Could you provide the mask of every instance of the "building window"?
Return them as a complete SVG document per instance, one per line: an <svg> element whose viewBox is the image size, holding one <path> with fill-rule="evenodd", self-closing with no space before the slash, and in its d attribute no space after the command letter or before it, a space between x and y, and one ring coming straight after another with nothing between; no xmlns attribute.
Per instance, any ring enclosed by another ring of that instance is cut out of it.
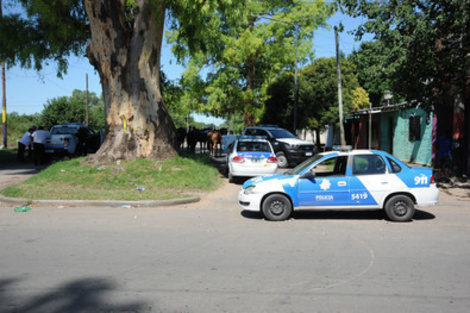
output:
<svg viewBox="0 0 470 313"><path fill-rule="evenodd" d="M421 118L422 117L413 115L409 117L409 140L412 141L417 141L421 140Z"/></svg>

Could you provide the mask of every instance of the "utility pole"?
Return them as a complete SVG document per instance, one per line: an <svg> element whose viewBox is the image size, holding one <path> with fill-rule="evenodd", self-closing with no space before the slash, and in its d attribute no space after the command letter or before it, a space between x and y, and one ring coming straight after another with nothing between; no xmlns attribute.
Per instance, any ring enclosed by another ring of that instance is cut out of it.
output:
<svg viewBox="0 0 470 313"><path fill-rule="evenodd" d="M369 105L369 123L368 140L368 148L371 149L372 149L372 102L370 102Z"/></svg>
<svg viewBox="0 0 470 313"><path fill-rule="evenodd" d="M2 115L3 135L3 143L1 148L7 148L7 120L6 99L6 95L5 74L5 64L3 60L2 60L1 64L2 74L2 90L3 94L2 101ZM2 5L2 1L0 0L0 18L4 17L3 16Z"/></svg>
<svg viewBox="0 0 470 313"><path fill-rule="evenodd" d="M337 69L338 83L338 93L339 111L339 115L340 135L341 145L345 145L345 137L343 121L343 110L342 93L342 89L341 74L340 65L339 46L338 31L336 25L334 28L335 32L336 50Z"/></svg>
<svg viewBox="0 0 470 313"><path fill-rule="evenodd" d="M6 100L6 96L5 75L5 64L2 60L1 64L2 72L2 89L3 93L2 102L2 114L3 134L3 141L2 148L7 148L7 119Z"/></svg>
<svg viewBox="0 0 470 313"><path fill-rule="evenodd" d="M86 124L88 127L89 123L89 106L88 89L88 75L86 72Z"/></svg>

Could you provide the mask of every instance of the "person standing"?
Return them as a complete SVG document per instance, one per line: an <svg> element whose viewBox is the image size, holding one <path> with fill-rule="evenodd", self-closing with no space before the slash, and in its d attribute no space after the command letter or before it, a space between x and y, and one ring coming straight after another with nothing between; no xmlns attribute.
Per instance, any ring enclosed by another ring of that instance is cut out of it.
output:
<svg viewBox="0 0 470 313"><path fill-rule="evenodd" d="M450 183L450 171L452 164L451 154L452 146L452 140L450 136L439 136L433 144L434 151L436 155L436 162L435 166L438 170L437 181L443 181L446 183ZM442 169L444 171L445 179L443 176Z"/></svg>
<svg viewBox="0 0 470 313"><path fill-rule="evenodd" d="M29 150L32 142L32 136L33 130L31 127L30 130L29 128L18 142L18 147L17 160L23 162L25 161L24 154L27 146Z"/></svg>
<svg viewBox="0 0 470 313"><path fill-rule="evenodd" d="M50 137L50 133L49 132L44 130L43 126L39 126L38 130L35 131L32 135L33 140L34 158L34 163L36 166L39 165L44 165L45 163L44 152L45 154L45 146L46 140Z"/></svg>

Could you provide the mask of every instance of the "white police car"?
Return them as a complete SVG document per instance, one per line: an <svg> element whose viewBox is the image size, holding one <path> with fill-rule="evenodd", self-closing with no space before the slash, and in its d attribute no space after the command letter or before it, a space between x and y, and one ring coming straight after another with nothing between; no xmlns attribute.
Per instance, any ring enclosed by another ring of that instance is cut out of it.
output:
<svg viewBox="0 0 470 313"><path fill-rule="evenodd" d="M255 176L275 174L278 166L274 151L269 141L260 137L252 136L245 136L238 139L232 144L229 147L229 151L226 157L227 174L230 182L233 182L236 177L251 177Z"/></svg>
<svg viewBox="0 0 470 313"><path fill-rule="evenodd" d="M335 151L318 154L293 169L283 173L267 177L259 177L248 180L243 185L238 197L241 208L248 211L261 211L268 220L278 221L288 219L294 210L305 209L379 209L383 208L388 218L394 221L408 221L412 219L415 211L414 206L429 206L437 203L439 192L434 181L432 169L420 167L410 167L386 152L369 150L354 150L352 151Z"/></svg>

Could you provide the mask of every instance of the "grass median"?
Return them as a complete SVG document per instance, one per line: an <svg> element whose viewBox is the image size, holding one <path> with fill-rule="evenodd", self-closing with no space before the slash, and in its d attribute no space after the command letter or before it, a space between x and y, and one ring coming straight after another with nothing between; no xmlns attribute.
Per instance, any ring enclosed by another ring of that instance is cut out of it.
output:
<svg viewBox="0 0 470 313"><path fill-rule="evenodd" d="M214 190L220 186L222 180L214 161L207 156L190 154L159 162L146 159L140 159L132 161L119 161L112 164L104 164L97 166L93 166L84 162L85 157L54 163L22 183L8 187L0 191L3 196L28 199L69 200L165 200L188 197L203 192Z"/></svg>

